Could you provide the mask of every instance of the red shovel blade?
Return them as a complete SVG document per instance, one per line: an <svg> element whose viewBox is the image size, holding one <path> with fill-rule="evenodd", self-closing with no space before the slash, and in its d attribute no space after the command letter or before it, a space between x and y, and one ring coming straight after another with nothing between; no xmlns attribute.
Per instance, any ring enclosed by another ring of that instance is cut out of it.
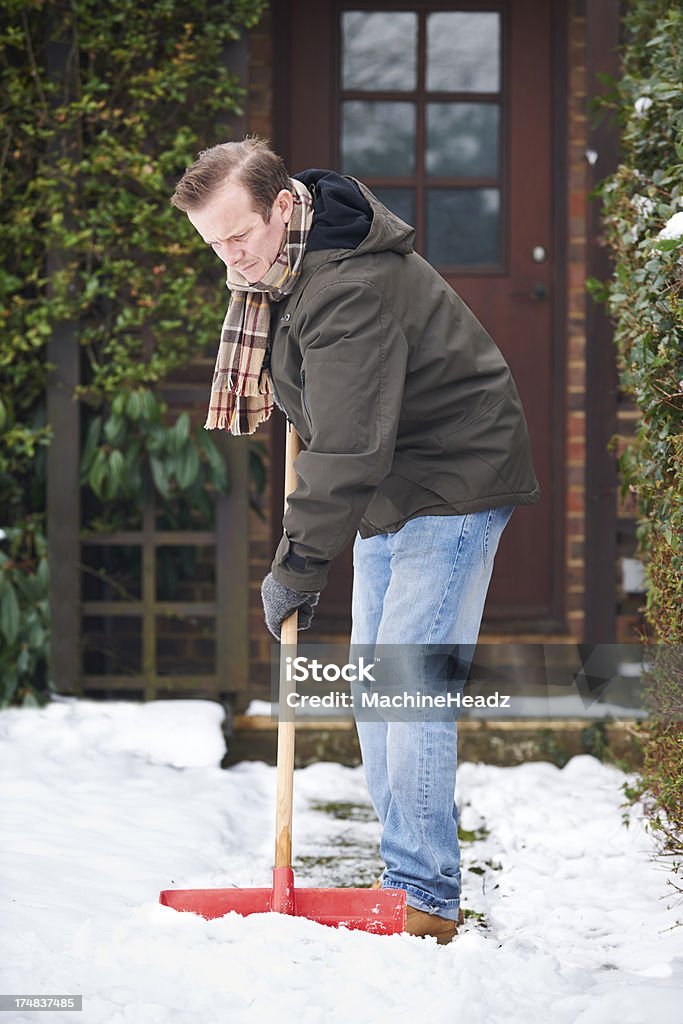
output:
<svg viewBox="0 0 683 1024"><path fill-rule="evenodd" d="M365 931L375 934L395 934L405 931L406 909L406 892L401 889L385 889L381 890L342 888L295 888L291 889L290 915L303 917L324 925ZM232 911L244 916L273 911L273 890L269 888L256 888L248 889L228 888L224 889L164 890L160 895L160 903L182 912L191 912L208 919L218 918Z"/></svg>

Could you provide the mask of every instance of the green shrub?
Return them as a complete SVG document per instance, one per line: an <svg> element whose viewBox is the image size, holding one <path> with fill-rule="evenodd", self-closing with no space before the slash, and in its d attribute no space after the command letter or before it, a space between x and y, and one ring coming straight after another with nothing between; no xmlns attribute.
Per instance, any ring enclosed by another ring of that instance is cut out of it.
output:
<svg viewBox="0 0 683 1024"><path fill-rule="evenodd" d="M647 697L651 713L649 724L641 730L644 758L641 787L635 792L646 794L653 828L660 832L666 852L683 853L683 586L683 10L662 0L631 0L627 7L623 73L610 104L616 107L621 123L622 161L616 173L600 185L605 236L614 260L614 276L603 289L593 281L593 292L606 299L614 324L621 386L641 412L635 436L627 443L620 462L623 489L636 495L639 507L638 542L647 577L646 616L651 653Z"/></svg>
<svg viewBox="0 0 683 1024"><path fill-rule="evenodd" d="M39 519L29 521L21 526L0 531L0 639L2 643L0 658L3 685L0 689L0 708L12 703L37 704L36 694L42 694L51 687L49 672L49 648L48 567L46 543Z"/></svg>
<svg viewBox="0 0 683 1024"><path fill-rule="evenodd" d="M199 427L192 431L186 414L171 423L155 392L161 382L200 353L215 354L218 333L215 291L218 267L185 218L168 204L173 186L199 150L227 138L225 117L239 111L244 89L226 63L225 47L260 18L266 0L117 0L116 4L97 0L6 0L0 25L0 86L3 120L0 159L0 524L18 552L0 565L0 696L39 693L47 684L46 639L22 600L47 580L38 551L45 514L45 451L52 433L46 423L47 342L58 330L76 331L82 351L82 384L78 391L86 440L82 461L83 484L92 496L93 515L113 528L153 490L182 518L180 508L206 510L212 492L227 487L226 470L213 439Z"/></svg>

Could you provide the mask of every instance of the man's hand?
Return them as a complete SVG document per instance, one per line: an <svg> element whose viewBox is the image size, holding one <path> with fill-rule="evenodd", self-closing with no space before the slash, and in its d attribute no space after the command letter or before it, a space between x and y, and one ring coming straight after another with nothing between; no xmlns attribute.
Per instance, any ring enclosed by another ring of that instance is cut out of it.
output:
<svg viewBox="0 0 683 1024"><path fill-rule="evenodd" d="M313 617L314 608L317 604L320 596L320 592L300 593L276 581L270 572L262 582L261 592L266 624L270 632L279 641L282 623L295 609L299 609L298 626L299 630L309 628Z"/></svg>

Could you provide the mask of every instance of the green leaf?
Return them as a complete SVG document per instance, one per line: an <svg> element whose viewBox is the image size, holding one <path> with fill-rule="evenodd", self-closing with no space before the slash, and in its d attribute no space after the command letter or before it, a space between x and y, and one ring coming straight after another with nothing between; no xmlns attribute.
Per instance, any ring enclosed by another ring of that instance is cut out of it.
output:
<svg viewBox="0 0 683 1024"><path fill-rule="evenodd" d="M19 632L20 620L20 609L15 589L11 582L7 580L5 585L0 603L0 629L7 643L11 645L16 641Z"/></svg>
<svg viewBox="0 0 683 1024"><path fill-rule="evenodd" d="M120 450L114 449L109 456L108 468L115 485L115 493L121 490L125 481L125 462L123 454Z"/></svg>
<svg viewBox="0 0 683 1024"><path fill-rule="evenodd" d="M184 411L177 419L174 427L174 431L179 441L183 442L187 441L190 435L190 420L189 415Z"/></svg>
<svg viewBox="0 0 683 1024"><path fill-rule="evenodd" d="M211 482L216 489L221 493L226 493L228 488L228 470L224 457L206 430L201 428L197 431L196 438L200 448L204 452L211 471L210 476Z"/></svg>
<svg viewBox="0 0 683 1024"><path fill-rule="evenodd" d="M113 414L104 422L104 435L109 444L116 446L121 445L127 433L127 426L126 421L123 417Z"/></svg>
<svg viewBox="0 0 683 1024"><path fill-rule="evenodd" d="M1 697L0 698L0 707L8 707L12 702L19 684L19 678L17 673L15 667L5 664L3 664Z"/></svg>
<svg viewBox="0 0 683 1024"><path fill-rule="evenodd" d="M106 471L106 452L102 449L98 449L93 460L92 464L88 473L88 483L95 494L98 498L102 498Z"/></svg>
<svg viewBox="0 0 683 1024"><path fill-rule="evenodd" d="M168 475L165 467L161 460L152 455L150 458L150 467L153 481L156 488L163 498L169 499L170 494L170 485Z"/></svg>
<svg viewBox="0 0 683 1024"><path fill-rule="evenodd" d="M683 245L683 237L676 239L662 239L658 240L653 243L653 248L663 252L669 252Z"/></svg>
<svg viewBox="0 0 683 1024"><path fill-rule="evenodd" d="M39 561L36 574L36 578L41 588L46 592L49 584L49 567L47 558L43 558Z"/></svg>
<svg viewBox="0 0 683 1024"><path fill-rule="evenodd" d="M132 420L139 420L143 411L143 405L141 393L135 389L128 396L126 403L126 411Z"/></svg>
<svg viewBox="0 0 683 1024"><path fill-rule="evenodd" d="M200 468L200 463L197 451L193 444L187 444L175 462L175 477L181 490L186 490L194 483Z"/></svg>
<svg viewBox="0 0 683 1024"><path fill-rule="evenodd" d="M156 454L160 454L166 446L167 437L167 433L161 425L156 425L149 429L146 439L147 449Z"/></svg>
<svg viewBox="0 0 683 1024"><path fill-rule="evenodd" d="M142 399L142 414L144 419L149 420L158 418L159 412L159 407L155 396L151 390L147 389L143 392Z"/></svg>
<svg viewBox="0 0 683 1024"><path fill-rule="evenodd" d="M122 393L118 393L113 400L111 407L113 413L118 416L122 416L124 414L126 403L126 395Z"/></svg>
<svg viewBox="0 0 683 1024"><path fill-rule="evenodd" d="M82 472L87 473L96 449L99 443L102 421L101 417L95 417L89 425L81 457L81 464Z"/></svg>

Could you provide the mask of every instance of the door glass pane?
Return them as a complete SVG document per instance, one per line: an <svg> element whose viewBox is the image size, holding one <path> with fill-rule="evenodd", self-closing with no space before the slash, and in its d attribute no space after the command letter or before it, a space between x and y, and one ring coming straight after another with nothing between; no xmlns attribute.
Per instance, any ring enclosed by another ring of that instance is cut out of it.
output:
<svg viewBox="0 0 683 1024"><path fill-rule="evenodd" d="M414 225L415 215L415 205L414 190L407 188L375 188L371 190L378 200L382 203L402 220L411 226Z"/></svg>
<svg viewBox="0 0 683 1024"><path fill-rule="evenodd" d="M377 12L347 11L342 13L342 88L352 90L376 91L381 90L408 91L416 88L417 50L417 14L412 12Z"/></svg>
<svg viewBox="0 0 683 1024"><path fill-rule="evenodd" d="M415 108L413 103L349 101L342 104L342 127L341 152L342 172L357 176L403 176L415 174Z"/></svg>
<svg viewBox="0 0 683 1024"><path fill-rule="evenodd" d="M499 92L500 88L500 16L498 12L442 12L427 15L427 89L433 91Z"/></svg>
<svg viewBox="0 0 683 1024"><path fill-rule="evenodd" d="M427 173L432 176L452 177L457 176L495 177L498 171L498 136L499 108L497 104L479 103L439 103L427 105L427 138L426 161Z"/></svg>
<svg viewBox="0 0 683 1024"><path fill-rule="evenodd" d="M460 265L476 266L498 264L500 260L499 235L500 194L498 189L428 189L426 203L427 240L426 257L430 262L439 266Z"/></svg>

